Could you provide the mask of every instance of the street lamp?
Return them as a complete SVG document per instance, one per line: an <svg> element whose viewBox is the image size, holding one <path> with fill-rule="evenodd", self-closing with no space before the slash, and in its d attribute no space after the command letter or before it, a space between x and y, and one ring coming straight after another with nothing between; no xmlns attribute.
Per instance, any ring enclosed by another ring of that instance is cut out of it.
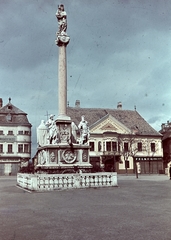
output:
<svg viewBox="0 0 171 240"><path fill-rule="evenodd" d="M116 151L112 151L114 152L114 161L113 168L113 172L116 172L116 158L115 160Z"/></svg>
<svg viewBox="0 0 171 240"><path fill-rule="evenodd" d="M137 163L139 162L136 161L136 157L133 157L134 161L135 170L136 178L138 178L138 174Z"/></svg>
<svg viewBox="0 0 171 240"><path fill-rule="evenodd" d="M128 157L129 155L127 150L124 154L125 165L126 175L127 173L127 167Z"/></svg>

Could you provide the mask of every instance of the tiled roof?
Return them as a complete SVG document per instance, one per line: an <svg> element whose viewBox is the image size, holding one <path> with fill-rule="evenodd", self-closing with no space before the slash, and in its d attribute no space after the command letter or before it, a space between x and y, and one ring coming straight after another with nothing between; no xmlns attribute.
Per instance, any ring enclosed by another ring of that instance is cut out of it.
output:
<svg viewBox="0 0 171 240"><path fill-rule="evenodd" d="M85 120L88 121L90 129L91 129L91 125L92 125L108 114L112 116L124 125L131 130L135 131L140 135L144 135L161 136L161 134L151 127L141 116L137 111L130 110L112 109L91 108L68 107L67 110L67 115L71 117L71 120L75 122L78 125L81 120L81 116L83 115L85 116Z"/></svg>
<svg viewBox="0 0 171 240"><path fill-rule="evenodd" d="M160 132L163 136L162 140L164 141L165 140L171 138L171 129L167 129L166 131L160 131Z"/></svg>
<svg viewBox="0 0 171 240"><path fill-rule="evenodd" d="M9 103L4 106L0 108L0 125L26 125L31 126L27 118L27 114L9 102Z"/></svg>

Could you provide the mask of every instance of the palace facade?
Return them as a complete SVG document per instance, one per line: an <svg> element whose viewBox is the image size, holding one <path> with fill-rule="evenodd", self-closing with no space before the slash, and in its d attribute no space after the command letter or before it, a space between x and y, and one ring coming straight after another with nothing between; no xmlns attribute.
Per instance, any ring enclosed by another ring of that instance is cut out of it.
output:
<svg viewBox="0 0 171 240"><path fill-rule="evenodd" d="M76 100L75 107L67 107L67 114L70 116L72 121L78 126L82 115L84 115L89 124L90 136L89 142L90 148L90 162L93 166L94 171L116 171L119 173L139 173L146 174L163 172L163 158L162 139L162 135L151 127L136 110L122 110L122 104L119 102L116 109L88 108L80 108L80 100Z"/></svg>
<svg viewBox="0 0 171 240"><path fill-rule="evenodd" d="M18 108L13 105L10 98L8 103L4 107L3 104L2 98L0 98L0 175L16 175L16 174L22 166L27 166L28 162L31 157L31 127L32 127L27 118L27 114Z"/></svg>

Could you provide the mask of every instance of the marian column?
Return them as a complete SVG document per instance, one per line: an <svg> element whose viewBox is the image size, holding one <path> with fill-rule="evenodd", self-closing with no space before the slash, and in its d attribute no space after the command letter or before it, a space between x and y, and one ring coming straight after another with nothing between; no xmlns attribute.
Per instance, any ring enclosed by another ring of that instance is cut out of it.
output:
<svg viewBox="0 0 171 240"><path fill-rule="evenodd" d="M66 54L66 48L68 43L70 39L67 35L66 31L67 27L67 16L64 7L61 3L58 7L56 14L59 26L59 30L56 34L56 44L59 48L59 55L58 78L58 83L59 113L56 120L52 119L54 115L51 115L49 120L45 123L48 128L48 135L46 137L47 132L44 123L39 126L38 131L38 141L39 145L38 150L36 155L37 163L35 163L35 170L55 174L68 172L71 173L75 172L80 169L85 171L90 172L92 165L90 164L89 151L89 145L87 144L88 138L88 127L86 122L83 116L78 128L81 130L80 142L77 138L76 132L77 128L75 124L71 120L71 119L67 114L67 77ZM47 141L48 136L48 142Z"/></svg>
<svg viewBox="0 0 171 240"><path fill-rule="evenodd" d="M70 120L70 118L71 117L67 116L67 68L66 51L66 47L69 42L70 39L66 32L67 28L67 15L65 11L64 10L64 5L62 4L60 5L58 5L58 9L57 10L56 15L58 22L59 29L57 33L56 34L57 39L55 40L56 44L59 48L59 52L58 69L58 110L59 110L57 119L60 120Z"/></svg>

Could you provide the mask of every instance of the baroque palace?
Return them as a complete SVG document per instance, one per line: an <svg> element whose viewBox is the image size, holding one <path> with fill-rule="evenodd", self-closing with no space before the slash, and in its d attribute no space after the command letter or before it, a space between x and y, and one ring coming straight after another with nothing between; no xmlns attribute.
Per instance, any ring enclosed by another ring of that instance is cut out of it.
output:
<svg viewBox="0 0 171 240"><path fill-rule="evenodd" d="M4 107L3 104L2 98L0 98L0 175L16 175L16 174L22 166L27 165L31 157L31 127L32 127L27 118L27 114L16 107L11 103L11 99L9 97L9 102Z"/></svg>
<svg viewBox="0 0 171 240"><path fill-rule="evenodd" d="M89 141L90 147L90 162L93 166L94 171L104 170L105 171L116 171L119 173L140 173L144 174L155 173L163 173L163 160L162 135L151 127L141 116L136 110L122 110L122 102L118 102L117 109L85 108L80 108L80 100L76 100L75 107L67 107L67 113L71 118L74 123L78 126L80 121L80 117L84 115L89 124L90 137Z"/></svg>

